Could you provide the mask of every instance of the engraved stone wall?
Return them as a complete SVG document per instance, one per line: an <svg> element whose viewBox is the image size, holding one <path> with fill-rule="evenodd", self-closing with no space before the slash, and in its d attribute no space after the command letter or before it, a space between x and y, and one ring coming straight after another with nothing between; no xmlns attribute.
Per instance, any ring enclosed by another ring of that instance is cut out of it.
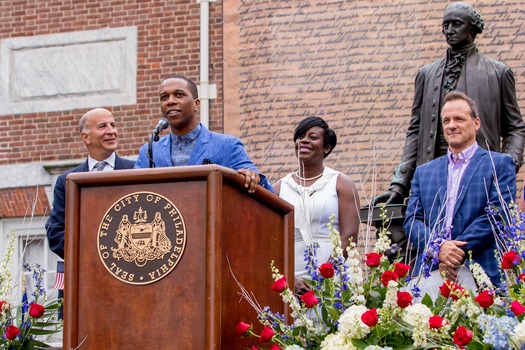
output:
<svg viewBox="0 0 525 350"><path fill-rule="evenodd" d="M137 27L132 27L119 28L10 38L0 41L0 115L57 111L104 106L116 106L136 104L137 48Z"/></svg>

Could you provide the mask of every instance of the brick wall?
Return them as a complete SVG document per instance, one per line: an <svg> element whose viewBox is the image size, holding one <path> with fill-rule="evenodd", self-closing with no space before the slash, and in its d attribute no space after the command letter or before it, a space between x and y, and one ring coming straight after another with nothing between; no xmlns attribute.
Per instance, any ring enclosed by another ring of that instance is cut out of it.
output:
<svg viewBox="0 0 525 350"><path fill-rule="evenodd" d="M0 218L7 217L21 217L40 216L49 214L51 208L47 200L46 194L43 187L23 187L25 188L0 189Z"/></svg>
<svg viewBox="0 0 525 350"><path fill-rule="evenodd" d="M161 78L171 73L184 74L198 82L200 61L199 31L200 27L200 6L196 1L114 0L103 1L99 0L56 0L1 0L0 5L0 40L6 38L131 26L138 26L138 36L137 105L111 108L117 122L120 134L119 154L124 156L137 154L139 148L147 139L149 132L160 116L158 89ZM87 152L78 135L78 120L87 109L58 112L0 116L0 165L33 162L84 158ZM215 131L223 132L222 77L222 2L210 3L210 82L218 85L218 98L210 101L210 128Z"/></svg>

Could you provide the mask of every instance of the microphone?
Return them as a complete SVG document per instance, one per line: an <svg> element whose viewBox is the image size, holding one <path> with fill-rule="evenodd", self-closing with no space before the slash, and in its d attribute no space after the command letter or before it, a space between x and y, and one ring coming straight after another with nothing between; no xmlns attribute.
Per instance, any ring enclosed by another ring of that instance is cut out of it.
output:
<svg viewBox="0 0 525 350"><path fill-rule="evenodd" d="M154 128L152 132L153 137L153 141L158 141L159 139L159 133L164 130L169 126L169 121L165 118L160 118L156 126Z"/></svg>

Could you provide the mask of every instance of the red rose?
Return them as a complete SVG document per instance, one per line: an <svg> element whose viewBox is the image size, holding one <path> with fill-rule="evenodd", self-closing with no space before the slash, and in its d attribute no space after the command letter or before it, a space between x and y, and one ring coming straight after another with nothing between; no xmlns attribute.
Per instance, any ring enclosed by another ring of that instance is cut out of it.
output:
<svg viewBox="0 0 525 350"><path fill-rule="evenodd" d="M510 306L510 308L512 311L516 316L520 316L524 311L525 313L525 307L518 301L513 301Z"/></svg>
<svg viewBox="0 0 525 350"><path fill-rule="evenodd" d="M238 323L235 329L238 336L242 336L246 334L251 328L251 325L241 321L241 322Z"/></svg>
<svg viewBox="0 0 525 350"><path fill-rule="evenodd" d="M270 350L282 350L282 348L275 344L271 346Z"/></svg>
<svg viewBox="0 0 525 350"><path fill-rule="evenodd" d="M468 294L467 290L462 287L459 285L450 281L445 281L439 288L441 293L445 298L449 298L450 297L454 300L458 300L459 298L460 297L465 296Z"/></svg>
<svg viewBox="0 0 525 350"><path fill-rule="evenodd" d="M462 297L464 297L468 295L468 291L464 288L456 284L454 284L453 289L452 296L451 294L451 299L455 301Z"/></svg>
<svg viewBox="0 0 525 350"><path fill-rule="evenodd" d="M5 312L9 309L10 305L8 302L4 301L0 301L0 313L4 313Z"/></svg>
<svg viewBox="0 0 525 350"><path fill-rule="evenodd" d="M450 294L450 288L447 282L446 281L439 287L441 295L446 298L449 298Z"/></svg>
<svg viewBox="0 0 525 350"><path fill-rule="evenodd" d="M370 267L376 267L380 265L380 260L382 255L378 253L373 252L366 254L366 256L367 259L363 261Z"/></svg>
<svg viewBox="0 0 525 350"><path fill-rule="evenodd" d="M44 314L45 310L44 306L40 304L34 303L33 302L30 306L29 313L30 316L35 318L39 318Z"/></svg>
<svg viewBox="0 0 525 350"><path fill-rule="evenodd" d="M259 349L252 345L251 350L259 350Z"/></svg>
<svg viewBox="0 0 525 350"><path fill-rule="evenodd" d="M382 284L386 287L387 286L389 281L397 281L399 277L393 271L389 270L386 270L381 276L381 280Z"/></svg>
<svg viewBox="0 0 525 350"><path fill-rule="evenodd" d="M502 268L506 270L511 268L517 265L521 262L521 259L518 253L513 251L509 251L504 254L502 258Z"/></svg>
<svg viewBox="0 0 525 350"><path fill-rule="evenodd" d="M477 296L476 296L474 300L483 308L485 309L491 306L494 302L493 296L491 292L485 290L482 292Z"/></svg>
<svg viewBox="0 0 525 350"><path fill-rule="evenodd" d="M323 263L319 268L319 270L323 278L328 279L333 277L334 275L334 269L331 263Z"/></svg>
<svg viewBox="0 0 525 350"><path fill-rule="evenodd" d="M318 300L315 295L313 290L311 290L307 292L300 296L301 299L304 303L307 308L311 308L316 305L318 304Z"/></svg>
<svg viewBox="0 0 525 350"><path fill-rule="evenodd" d="M394 266L394 272L399 278L405 277L408 272L410 268L410 265L408 265L400 263L395 263Z"/></svg>
<svg viewBox="0 0 525 350"><path fill-rule="evenodd" d="M412 295L408 292L398 292L397 295L397 305L402 308L405 308L412 304Z"/></svg>
<svg viewBox="0 0 525 350"><path fill-rule="evenodd" d="M274 282L272 286L272 290L278 293L282 293L288 286L285 275L282 277Z"/></svg>
<svg viewBox="0 0 525 350"><path fill-rule="evenodd" d="M261 332L259 341L262 342L268 342L273 338L274 334L274 332L272 328L268 326L265 326Z"/></svg>
<svg viewBox="0 0 525 350"><path fill-rule="evenodd" d="M430 328L433 329L439 329L443 327L447 322L440 316L438 315L434 315L428 318L430 319L428 320Z"/></svg>
<svg viewBox="0 0 525 350"><path fill-rule="evenodd" d="M461 327L458 327L453 336L454 342L457 345L461 348L468 344L472 341L473 335L472 331L469 330L463 326L459 326Z"/></svg>
<svg viewBox="0 0 525 350"><path fill-rule="evenodd" d="M523 273L519 275L518 278L521 282L525 282L525 273Z"/></svg>
<svg viewBox="0 0 525 350"><path fill-rule="evenodd" d="M5 333L5 337L9 340L14 340L19 334L20 336L20 331L17 327L13 325L9 325L6 329Z"/></svg>
<svg viewBox="0 0 525 350"><path fill-rule="evenodd" d="M365 312L361 315L361 319L363 323L370 327L374 327L378 322L378 316L377 311L375 308L371 308Z"/></svg>

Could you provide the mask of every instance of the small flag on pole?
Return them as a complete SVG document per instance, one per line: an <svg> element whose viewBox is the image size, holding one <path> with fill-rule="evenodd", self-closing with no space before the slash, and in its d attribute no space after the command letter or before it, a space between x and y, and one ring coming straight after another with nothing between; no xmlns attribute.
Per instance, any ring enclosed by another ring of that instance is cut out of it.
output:
<svg viewBox="0 0 525 350"><path fill-rule="evenodd" d="M58 261L57 263L57 267L55 283L54 284L53 289L63 290L64 288L64 261Z"/></svg>

